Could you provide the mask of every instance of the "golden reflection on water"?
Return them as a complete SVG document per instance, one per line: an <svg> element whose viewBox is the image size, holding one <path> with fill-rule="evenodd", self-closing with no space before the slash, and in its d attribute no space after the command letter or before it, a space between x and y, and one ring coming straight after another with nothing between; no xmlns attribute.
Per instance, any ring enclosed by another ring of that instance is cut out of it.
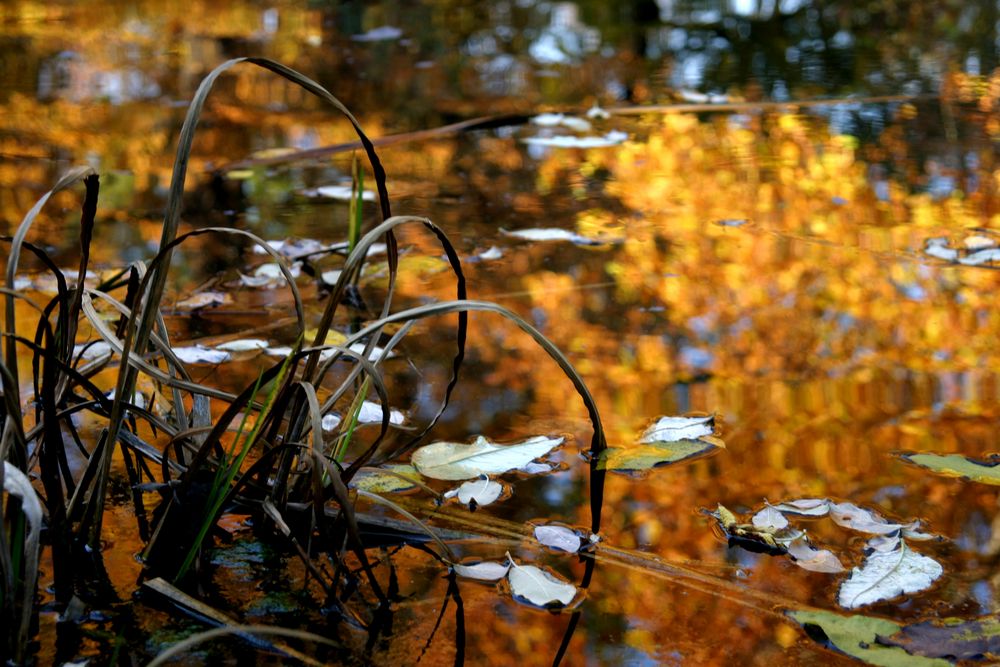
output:
<svg viewBox="0 0 1000 667"><path fill-rule="evenodd" d="M711 458L656 471L643 479L609 475L603 536L607 543L701 566L784 600L833 608L834 578L798 570L786 561L726 550L699 509L722 503L739 511L795 497L830 496L927 522L927 529L955 542L920 547L946 564L946 582L904 608L888 603L877 611L904 620L932 612L980 613L995 610L996 494L991 489L932 476L895 459L896 451L958 452L978 457L996 450L1000 317L995 298L1000 276L993 268L951 265L923 253L927 239L944 236L956 247L976 231L995 239L1000 181L990 143L970 139L961 147L970 166L948 172L957 187L943 195L928 191L942 169L906 137L935 122L931 104L884 109L886 125L878 138L865 141L835 132L824 115L749 110L741 114L651 116L638 122L610 119L632 135L621 147L529 153L518 140L529 129L393 147L384 151L396 212L429 215L448 230L465 256L497 244L504 259L467 264L472 297L490 297L526 316L563 349L585 378L601 408L612 446L629 444L654 416L692 412L715 413L728 449ZM0 152L19 157L0 161L0 218L10 230L64 165L89 159L128 176L105 200L93 260L101 269L121 265L123 251L143 257L158 235L155 211L170 173L172 147L183 110L140 98L119 104L74 98L73 87L57 99L39 101L15 86L0 103ZM768 614L631 570L599 565L568 664L638 660L684 664L828 663L832 656L815 652ZM549 430L570 433L580 448L589 440L585 411L571 385L530 341L493 316L472 316L470 364L441 435L467 440L476 428L498 439ZM224 79L198 141L189 185L194 203L206 194L208 169L275 145L325 145L349 140L349 132L288 86L247 67ZM479 664L548 664L567 620L515 606L484 586L466 589L470 661ZM246 197L259 216L235 221L270 238L298 235L340 240L345 208L297 200L287 192L337 173L343 160L273 172L281 187ZM162 60L135 62L136 71L174 67L182 100L206 67L224 58L212 36L224 17L234 32L253 33L259 15L200 3L193 19L156 2L166 26L199 23L201 32L187 39L157 28L146 48L167 53ZM559 455L568 468L547 484L523 482L511 506L493 511L517 520L549 515L587 526L586 467L572 445ZM415 229L401 231L406 273L399 287L399 307L454 295L432 237ZM410 656L428 633L421 605L443 595L434 567L420 555L399 555L405 594L415 595L383 657ZM287 314L288 297L281 291L237 294L232 318L171 316L176 339L226 334ZM426 413L427 395L441 393L451 340L422 326L410 351L422 375L397 363L401 387L421 386L420 396L398 396L399 406ZM32 233L72 258L76 197L65 193L55 199ZM616 243L597 248L516 242L499 234L499 229L557 226ZM255 361L217 378L230 391L252 382L259 365ZM270 42L270 55L309 67L294 39ZM362 123L374 137L393 129L396 119L366 108ZM306 38L320 29L312 13L290 11L291 33ZM816 525L815 533L836 546L859 548L840 531ZM67 24L40 19L38 36L66 39ZM188 258L210 255L218 244L202 237L186 248ZM201 276L186 263L177 269L180 296ZM967 132L994 132L989 117L968 116ZM139 550L124 530L114 535L116 554ZM448 639L437 640L429 662L450 660ZM122 564L114 583L125 596L134 571ZM103 70L100 48L84 39L92 68ZM33 3L17 4L26 17L54 11ZM581 574L579 563L548 559L565 573ZM228 597L242 585L239 579L220 583ZM454 630L450 614L439 633L447 639ZM312 321L319 316L314 293L308 293ZM264 113L269 106L290 107L288 114Z"/></svg>

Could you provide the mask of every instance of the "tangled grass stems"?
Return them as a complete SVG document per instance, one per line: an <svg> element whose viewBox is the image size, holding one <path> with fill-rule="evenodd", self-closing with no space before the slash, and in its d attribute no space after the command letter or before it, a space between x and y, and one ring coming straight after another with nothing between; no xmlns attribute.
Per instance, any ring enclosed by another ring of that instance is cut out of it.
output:
<svg viewBox="0 0 1000 667"><path fill-rule="evenodd" d="M83 578L99 576L100 546L114 451L119 449L132 496L147 571L183 582L193 570L220 514L234 502L251 508L262 522L271 521L292 543L333 604L358 620L364 615L347 607L353 597L360 606L369 604L341 579L351 572L344 558L353 553L377 606L368 613L369 647L388 624L395 584L383 586L368 555L355 505L359 496L392 509L437 543L446 561L454 560L449 548L418 516L381 497L348 488L357 470L407 455L434 427L449 405L464 358L470 311L497 313L529 335L557 364L583 400L593 425L592 462L607 444L596 403L574 366L545 336L513 312L490 302L469 300L459 253L442 229L426 218L391 215L385 172L373 145L356 119L332 94L305 76L267 59L241 58L219 65L199 86L181 129L159 250L148 263L137 262L95 288L85 286L98 194L98 177L88 168L69 171L26 215L12 239L6 274L3 348L0 453L9 480L36 470L43 486L47 540L51 541L57 602L67 604ZM302 298L284 258L261 238L245 230L209 227L178 234L182 196L196 128L208 95L219 76L241 62L265 68L321 98L347 117L358 135L374 176L382 222L362 234L363 171L356 160L352 166L355 186L348 226L348 252L339 278L327 297L312 342L303 349L307 321ZM280 268L291 295L298 338L292 353L235 394L195 382L173 350L161 310L172 252L188 240L208 234L239 236L262 248ZM418 320L455 316L452 371L437 408L427 421L399 441L386 444L393 427L382 365ZM398 264L395 230L402 225L418 225L432 234L443 250L455 280L455 300L392 312ZM0 540L0 618L11 621L32 613L29 596L34 593L32 553L38 522L20 510L28 500L7 495ZM35 219L53 194L82 181L86 187L80 230L80 258L73 286L45 253L26 240ZM359 324L341 345L325 344L349 289L357 289L370 247L383 239L388 249L388 282L377 316ZM25 298L13 287L22 251L32 252L55 278L57 293L47 305L32 304L39 317L33 341L19 335L14 301ZM18 345L31 351L35 426L25 428L18 375ZM172 404L168 417L137 406L133 398L139 376L146 376ZM362 443L358 437L360 409L371 391L378 396L382 412L378 434ZM83 364L75 339L82 321L112 350L104 358ZM85 409L105 424L95 442L85 442L70 418ZM350 406L333 436L323 433L322 416L350 394ZM118 358L113 399L93 383L96 374ZM24 660L26 640L21 633L2 644L2 659ZM593 531L600 528L600 472L591 466ZM144 510L143 490L158 489L163 499L149 521ZM67 438L73 442L86 462L81 473L68 465ZM370 359L377 342L390 325L395 330L378 359ZM335 368L350 366L333 390L325 388ZM81 573L73 557L84 553L96 567ZM223 438L242 412L242 419L228 451ZM448 596L461 608L457 582L451 576ZM221 401L225 407L213 420L208 400ZM109 323L96 304L111 308L118 323ZM310 510L306 524L290 518L303 507ZM317 560L322 555L333 565L332 571ZM267 386L267 397L258 403L258 393Z"/></svg>

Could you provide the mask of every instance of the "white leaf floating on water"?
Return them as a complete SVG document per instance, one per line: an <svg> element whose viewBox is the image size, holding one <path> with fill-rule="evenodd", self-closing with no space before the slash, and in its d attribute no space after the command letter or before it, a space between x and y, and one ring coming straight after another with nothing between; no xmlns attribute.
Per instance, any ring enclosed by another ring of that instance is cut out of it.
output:
<svg viewBox="0 0 1000 667"><path fill-rule="evenodd" d="M928 255L945 261L954 262L958 257L958 249L949 247L947 238L931 238L926 240L923 252Z"/></svg>
<svg viewBox="0 0 1000 667"><path fill-rule="evenodd" d="M267 340L259 339L237 339L221 343L215 346L215 350L220 350L228 352L236 352L259 351L267 348L269 344Z"/></svg>
<svg viewBox="0 0 1000 667"><path fill-rule="evenodd" d="M477 506L486 506L496 501L502 494L504 489L503 485L482 475L479 479L469 481L464 483L455 489L445 492L444 497L449 498L457 497L460 502L469 506L474 500Z"/></svg>
<svg viewBox="0 0 1000 667"><path fill-rule="evenodd" d="M613 130L602 136L588 135L584 136L560 135L545 137L529 137L521 140L526 144L546 147L565 148L600 148L618 145L628 139L628 133Z"/></svg>
<svg viewBox="0 0 1000 667"><path fill-rule="evenodd" d="M591 130L591 123L585 119L573 116L569 116L558 113L543 113L533 117L530 121L534 124L543 127L551 127L562 126L577 132L586 132Z"/></svg>
<svg viewBox="0 0 1000 667"><path fill-rule="evenodd" d="M195 310L203 308L210 308L230 304L233 300L231 295L227 292L207 291L195 294L176 303L176 308L183 310Z"/></svg>
<svg viewBox="0 0 1000 667"><path fill-rule="evenodd" d="M458 576L484 581L498 581L506 576L510 568L510 562L503 563L488 561L482 562L461 564L459 563L452 564L452 567Z"/></svg>
<svg viewBox="0 0 1000 667"><path fill-rule="evenodd" d="M554 466L548 463L532 461L516 469L519 471L528 474L542 474L551 472L554 468Z"/></svg>
<svg viewBox="0 0 1000 667"><path fill-rule="evenodd" d="M829 513L831 503L828 499L808 498L789 501L771 506L782 512L807 516L824 516Z"/></svg>
<svg viewBox="0 0 1000 667"><path fill-rule="evenodd" d="M686 417L666 416L660 418L645 431L640 442L646 444L661 442L674 442L689 439L696 439L703 436L711 435L714 431L714 416L700 417Z"/></svg>
<svg viewBox="0 0 1000 667"><path fill-rule="evenodd" d="M477 257L481 260L487 261L499 259L503 257L503 252L496 246L491 246L488 250L478 253Z"/></svg>
<svg viewBox="0 0 1000 667"><path fill-rule="evenodd" d="M788 521L780 511L772 506L768 505L754 515L751 520L752 525L759 529L767 529L780 530L785 528L789 525Z"/></svg>
<svg viewBox="0 0 1000 667"><path fill-rule="evenodd" d="M896 548L889 550L871 549L862 567L853 569L849 578L841 585L838 597L839 605L851 609L928 589L943 572L942 566L933 559L913 551L900 539Z"/></svg>
<svg viewBox="0 0 1000 667"><path fill-rule="evenodd" d="M241 275L240 280L241 284L248 287L260 287L273 288L285 284L285 278L278 263L274 262L269 262L261 265L256 268L252 276ZM301 274L301 262L296 262L288 267L290 275L295 279Z"/></svg>
<svg viewBox="0 0 1000 667"><path fill-rule="evenodd" d="M75 345L73 352L74 357L82 353L82 358L88 361L97 359L103 357L112 353L112 348L107 342L101 341L97 341L90 345L82 344Z"/></svg>
<svg viewBox="0 0 1000 667"><path fill-rule="evenodd" d="M194 346L177 347L172 349L173 353L184 363L195 364L201 363L206 364L219 364L227 361L232 357L229 353L223 350L217 350L198 345Z"/></svg>
<svg viewBox="0 0 1000 667"><path fill-rule="evenodd" d="M350 184L345 185L329 185L316 188L316 193L320 196L327 198L338 200L349 201L356 197ZM375 201L376 197L375 192L368 190L363 190L362 197L362 201Z"/></svg>
<svg viewBox="0 0 1000 667"><path fill-rule="evenodd" d="M540 525L534 527L534 535L537 541L550 548L570 553L577 553L585 543L576 531L565 526L555 525Z"/></svg>
<svg viewBox="0 0 1000 667"><path fill-rule="evenodd" d="M505 235L528 241L567 241L577 245L590 246L606 245L613 241L607 241L586 237L571 231L559 228L535 228L510 231L504 230L500 231Z"/></svg>
<svg viewBox="0 0 1000 667"><path fill-rule="evenodd" d="M136 390L133 394L132 404L140 409L144 409L146 406L146 401L145 396ZM116 397L116 389L113 389L107 393L107 398L113 401Z"/></svg>
<svg viewBox="0 0 1000 667"><path fill-rule="evenodd" d="M993 247L976 251L965 256L958 260L960 264L971 266L977 266L1000 261L1000 248Z"/></svg>
<svg viewBox="0 0 1000 667"><path fill-rule="evenodd" d="M424 476L444 480L461 480L473 478L483 474L496 475L520 468L547 454L564 441L563 437L553 438L537 436L521 442L508 445L497 445L480 435L472 444L437 442L419 448L412 456L411 462Z"/></svg>
<svg viewBox="0 0 1000 667"><path fill-rule="evenodd" d="M988 248L992 248L997 246L996 240L982 235L973 235L963 239L963 244L967 250L972 251L982 250Z"/></svg>
<svg viewBox="0 0 1000 667"><path fill-rule="evenodd" d="M851 503L830 503L829 513L834 522L843 527L867 533L884 535L903 529L903 524L890 522L872 511L857 506Z"/></svg>
<svg viewBox="0 0 1000 667"><path fill-rule="evenodd" d="M380 424L382 420L382 409L381 404L373 401L363 401L359 411L358 420L359 424ZM328 432L335 430L342 420L342 415L331 413L324 416L321 422L323 430ZM401 411L391 407L389 421L392 425L401 425L405 423L406 415Z"/></svg>
<svg viewBox="0 0 1000 667"><path fill-rule="evenodd" d="M596 103L586 112L586 116L591 119L602 120L609 119L612 115L607 111L600 107Z"/></svg>
<svg viewBox="0 0 1000 667"><path fill-rule="evenodd" d="M321 280L324 284L332 286L336 284L342 274L342 270L329 270L321 273Z"/></svg>
<svg viewBox="0 0 1000 667"><path fill-rule="evenodd" d="M578 590L575 586L540 568L530 565L519 565L510 560L510 569L507 576L513 595L534 605L542 607L555 603L565 606L569 605L576 596Z"/></svg>
<svg viewBox="0 0 1000 667"><path fill-rule="evenodd" d="M836 573L844 571L844 566L833 552L823 549L818 549L812 546L805 538L801 537L786 544L786 549L796 565L804 569L811 571L829 573Z"/></svg>

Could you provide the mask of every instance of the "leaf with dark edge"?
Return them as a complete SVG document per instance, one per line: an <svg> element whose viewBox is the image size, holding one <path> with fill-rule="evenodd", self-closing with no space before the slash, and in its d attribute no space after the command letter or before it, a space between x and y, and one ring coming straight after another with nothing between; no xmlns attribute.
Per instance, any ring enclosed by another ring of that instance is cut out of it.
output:
<svg viewBox="0 0 1000 667"><path fill-rule="evenodd" d="M982 483L994 485L1000 485L1000 456L994 455L986 460L979 460L970 458L957 454L943 455L931 453L902 454L901 459L945 476L963 478Z"/></svg>
<svg viewBox="0 0 1000 667"><path fill-rule="evenodd" d="M800 624L812 639L859 660L880 667L949 667L951 663L943 660L911 655L901 648L881 645L877 641L878 637L892 635L902 627L890 620L860 615L845 616L825 611L790 610L786 614Z"/></svg>
<svg viewBox="0 0 1000 667"><path fill-rule="evenodd" d="M904 627L897 633L890 636L879 636L877 640L880 645L900 647L915 655L952 660L982 660L1000 654L1000 618L996 615L989 615L972 620L956 619L939 619L912 624Z"/></svg>

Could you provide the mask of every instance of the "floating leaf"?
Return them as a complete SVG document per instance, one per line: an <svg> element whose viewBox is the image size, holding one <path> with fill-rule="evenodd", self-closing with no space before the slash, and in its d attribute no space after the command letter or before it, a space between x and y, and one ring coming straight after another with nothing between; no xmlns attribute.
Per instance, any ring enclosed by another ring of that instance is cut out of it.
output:
<svg viewBox="0 0 1000 667"><path fill-rule="evenodd" d="M768 505L758 512L751 518L751 522L754 527L761 529L769 529L774 531L783 529L789 526L788 521L782 513L772 506Z"/></svg>
<svg viewBox="0 0 1000 667"><path fill-rule="evenodd" d="M215 346L215 350L221 350L229 352L236 352L257 351L266 349L269 345L268 341L261 339L237 339L221 343Z"/></svg>
<svg viewBox="0 0 1000 667"><path fill-rule="evenodd" d="M558 113L543 113L532 117L531 122L536 125L543 127L551 127L562 126L574 131L581 132L586 132L591 130L591 124L587 120L572 116L568 116Z"/></svg>
<svg viewBox="0 0 1000 667"><path fill-rule="evenodd" d="M807 516L824 516L829 512L830 506L830 501L826 499L806 498L789 501L771 506L782 512Z"/></svg>
<svg viewBox="0 0 1000 667"><path fill-rule="evenodd" d="M510 569L507 576L514 597L523 600L540 607L549 606L558 603L559 606L568 606L576 596L578 588L559 577L547 571L532 565L519 565L510 559Z"/></svg>
<svg viewBox="0 0 1000 667"><path fill-rule="evenodd" d="M455 489L449 491L444 494L445 499L456 497L460 502L473 508L488 505L500 498L504 491L504 486L498 482L491 480L484 475L477 479L466 482Z"/></svg>
<svg viewBox="0 0 1000 667"><path fill-rule="evenodd" d="M182 362L192 364L202 363L207 364L217 364L225 362L229 360L231 356L228 352L221 350L217 350L198 345L194 346L177 347L172 349L173 352Z"/></svg>
<svg viewBox="0 0 1000 667"><path fill-rule="evenodd" d="M413 454L412 463L423 475L436 479L447 480L460 480L473 478L483 474L500 474L523 467L530 462L547 454L563 442L563 438L550 438L543 436L537 436L519 443L508 445L497 445L480 435L472 444L444 442L433 443L420 448Z"/></svg>
<svg viewBox="0 0 1000 667"><path fill-rule="evenodd" d="M949 247L947 238L932 238L925 241L924 253L942 260L952 262L958 258L958 249Z"/></svg>
<svg viewBox="0 0 1000 667"><path fill-rule="evenodd" d="M862 567L853 569L849 579L842 584L838 596L838 603L845 608L854 608L925 590L943 573L943 568L937 561L909 549L903 541L899 540L897 548L890 550L871 548Z"/></svg>
<svg viewBox="0 0 1000 667"><path fill-rule="evenodd" d="M900 647L914 655L955 660L979 660L1000 654L1000 619L995 614L966 621L955 619L938 619L912 624L901 628L899 632L891 636L878 636L878 642L883 645Z"/></svg>
<svg viewBox="0 0 1000 667"><path fill-rule="evenodd" d="M93 360L112 354L112 347L107 342L101 341L97 341L90 344L79 344L74 346L73 356L81 355L84 360Z"/></svg>
<svg viewBox="0 0 1000 667"><path fill-rule="evenodd" d="M965 478L978 482L995 485L1000 485L1000 457L992 457L985 461L965 457L957 454L943 455L928 453L908 454L902 456L903 460L907 461L931 470L942 475Z"/></svg>
<svg viewBox="0 0 1000 667"><path fill-rule="evenodd" d="M967 250L972 251L982 250L988 248L992 248L997 246L997 242L992 238L981 235L973 235L963 239L963 244Z"/></svg>
<svg viewBox="0 0 1000 667"><path fill-rule="evenodd" d="M531 475L551 473L555 466L549 463L532 461L516 469L519 471Z"/></svg>
<svg viewBox="0 0 1000 667"><path fill-rule="evenodd" d="M481 562L459 563L452 564L452 567L457 574L462 577L484 581L498 581L506 576L512 564L508 561L503 563L488 561Z"/></svg>
<svg viewBox="0 0 1000 667"><path fill-rule="evenodd" d="M198 293L176 303L176 308L183 310L196 310L204 308L211 308L229 304L233 301L232 296L228 292L209 291Z"/></svg>
<svg viewBox="0 0 1000 667"><path fill-rule="evenodd" d="M640 442L646 444L665 442L673 442L713 435L714 430L714 416L700 417L686 417L666 416L661 417L644 432Z"/></svg>
<svg viewBox="0 0 1000 667"><path fill-rule="evenodd" d="M352 40L360 42L391 41L398 39L403 35L402 30L396 27L387 25L376 27L364 33L350 36Z"/></svg>
<svg viewBox="0 0 1000 667"><path fill-rule="evenodd" d="M358 414L358 422L364 424L379 424L382 420L382 409L381 404L371 401L363 401ZM324 416L321 423L324 431L333 431L341 423L342 419L340 415L331 413ZM405 423L405 414L399 410L391 407L389 420L390 424L399 426Z"/></svg>
<svg viewBox="0 0 1000 667"><path fill-rule="evenodd" d="M565 229L557 228L536 228L511 231L500 230L505 235L528 241L567 241L577 245L590 246L606 245L618 240L616 239L607 240L587 237Z"/></svg>
<svg viewBox="0 0 1000 667"><path fill-rule="evenodd" d="M885 646L878 644L879 637L892 635L901 628L897 623L883 619L858 615L847 616L825 611L815 611L796 610L787 612L791 618L805 627L809 635L814 638L821 634L835 649L864 662L881 667L949 667L951 662L911 655L901 648Z"/></svg>
<svg viewBox="0 0 1000 667"><path fill-rule="evenodd" d="M491 246L488 250L481 252L476 255L480 260L488 261L489 260L494 260L502 258L503 252L496 246Z"/></svg>
<svg viewBox="0 0 1000 667"><path fill-rule="evenodd" d="M844 571L844 566L833 552L823 549L817 549L804 538L800 538L789 542L786 546L789 555L797 566L810 571L829 573L838 573Z"/></svg>
<svg viewBox="0 0 1000 667"><path fill-rule="evenodd" d="M963 257L958 260L960 264L972 266L977 266L989 263L1000 261L1000 248L993 247L980 250L969 254Z"/></svg>
<svg viewBox="0 0 1000 667"><path fill-rule="evenodd" d="M834 522L841 526L854 530L867 533L884 535L903 529L903 524L890 522L873 511L861 508L851 503L831 503L829 513Z"/></svg>
<svg viewBox="0 0 1000 667"><path fill-rule="evenodd" d="M362 469L353 477L350 486L359 489L373 493L385 493L405 491L414 488L421 475L412 466L404 464L386 464L377 469Z"/></svg>
<svg viewBox="0 0 1000 667"><path fill-rule="evenodd" d="M320 196L336 200L349 201L357 195L353 191L353 187L349 184L343 185L333 185L321 186L316 188L316 193ZM376 197L375 192L368 190L363 190L362 197L362 201L375 201Z"/></svg>
<svg viewBox="0 0 1000 667"><path fill-rule="evenodd" d="M551 524L549 525L539 525L534 527L534 536L540 543L550 548L569 553L576 553L585 545L590 543L575 530L565 526Z"/></svg>
<svg viewBox="0 0 1000 667"><path fill-rule="evenodd" d="M585 136L559 135L546 137L530 137L522 139L524 143L537 146L561 148L599 148L615 146L622 143L628 139L628 133L613 130L602 136L589 135Z"/></svg>
<svg viewBox="0 0 1000 667"><path fill-rule="evenodd" d="M624 448L608 448L601 452L598 464L599 469L626 471L645 470L682 461L715 451L721 447L721 441L714 439L700 440L684 440L654 444L647 444Z"/></svg>
<svg viewBox="0 0 1000 667"><path fill-rule="evenodd" d="M335 285L339 279L342 273L342 270L329 270L321 273L320 278L323 284L331 286Z"/></svg>

